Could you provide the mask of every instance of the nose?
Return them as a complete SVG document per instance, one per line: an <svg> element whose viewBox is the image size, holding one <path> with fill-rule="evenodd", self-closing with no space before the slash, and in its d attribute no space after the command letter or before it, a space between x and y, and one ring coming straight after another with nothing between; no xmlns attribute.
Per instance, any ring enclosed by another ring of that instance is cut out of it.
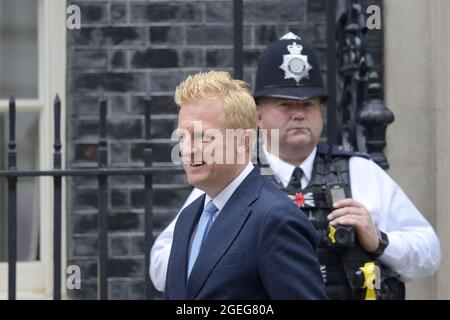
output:
<svg viewBox="0 0 450 320"><path fill-rule="evenodd" d="M305 109L301 106L294 106L296 107L292 107L291 115L291 119L294 120L303 120L305 117Z"/></svg>

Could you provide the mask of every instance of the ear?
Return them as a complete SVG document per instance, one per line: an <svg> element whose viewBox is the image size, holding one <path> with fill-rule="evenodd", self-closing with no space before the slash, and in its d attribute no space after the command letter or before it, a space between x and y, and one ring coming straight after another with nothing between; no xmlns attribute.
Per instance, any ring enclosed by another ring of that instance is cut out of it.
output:
<svg viewBox="0 0 450 320"><path fill-rule="evenodd" d="M263 111L263 107L257 105L256 108L257 123L258 127L261 127L263 115L264 109Z"/></svg>
<svg viewBox="0 0 450 320"><path fill-rule="evenodd" d="M256 140L256 130L252 129L244 129L246 130L239 132L242 133L238 135L236 140L237 146L236 150L237 154L237 158L236 159L238 164L244 164L248 163L251 159L253 152L254 141Z"/></svg>
<svg viewBox="0 0 450 320"><path fill-rule="evenodd" d="M251 129L239 129L238 134L235 134L234 138L238 151L242 151L245 149L249 149L251 142L252 144L252 138L253 140L255 135L256 137L256 133L253 133L253 131L257 132L256 131Z"/></svg>

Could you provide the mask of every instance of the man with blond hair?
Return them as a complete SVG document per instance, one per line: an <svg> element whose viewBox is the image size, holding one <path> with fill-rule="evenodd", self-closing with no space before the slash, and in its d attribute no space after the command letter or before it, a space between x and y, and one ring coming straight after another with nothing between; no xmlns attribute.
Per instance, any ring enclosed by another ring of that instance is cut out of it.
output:
<svg viewBox="0 0 450 320"><path fill-rule="evenodd" d="M182 210L175 225L172 248L169 259L165 289L165 299L326 299L319 264L315 252L318 240L314 228L304 215L299 214L298 209L284 194L269 181L262 177L250 161L250 157L256 124L256 106L248 86L242 81L232 79L227 72L211 71L190 76L176 88L175 101L180 108L178 129L180 154L189 184L203 191L202 195Z"/></svg>

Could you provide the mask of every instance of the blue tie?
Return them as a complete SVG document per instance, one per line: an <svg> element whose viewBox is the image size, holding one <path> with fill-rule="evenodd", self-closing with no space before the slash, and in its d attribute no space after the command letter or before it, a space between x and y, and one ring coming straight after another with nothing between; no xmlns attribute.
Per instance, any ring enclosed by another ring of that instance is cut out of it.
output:
<svg viewBox="0 0 450 320"><path fill-rule="evenodd" d="M212 200L210 200L203 211L199 220L197 230L194 239L193 239L189 257L188 266L188 278L191 272L191 271L199 253L200 249L205 238L210 229L214 219L214 215L218 210L213 203Z"/></svg>

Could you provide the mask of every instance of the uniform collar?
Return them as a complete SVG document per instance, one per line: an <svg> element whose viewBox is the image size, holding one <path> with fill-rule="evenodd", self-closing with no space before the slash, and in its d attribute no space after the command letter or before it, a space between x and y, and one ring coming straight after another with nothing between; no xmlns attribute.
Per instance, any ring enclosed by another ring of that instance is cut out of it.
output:
<svg viewBox="0 0 450 320"><path fill-rule="evenodd" d="M272 154L263 145L263 150L269 165L273 172L275 176L282 184L285 188L288 185L295 167L295 166L279 158ZM302 186L307 186L311 179L314 161L317 151L317 145L313 150L308 156L302 163L299 167L303 170L303 175L301 180Z"/></svg>

